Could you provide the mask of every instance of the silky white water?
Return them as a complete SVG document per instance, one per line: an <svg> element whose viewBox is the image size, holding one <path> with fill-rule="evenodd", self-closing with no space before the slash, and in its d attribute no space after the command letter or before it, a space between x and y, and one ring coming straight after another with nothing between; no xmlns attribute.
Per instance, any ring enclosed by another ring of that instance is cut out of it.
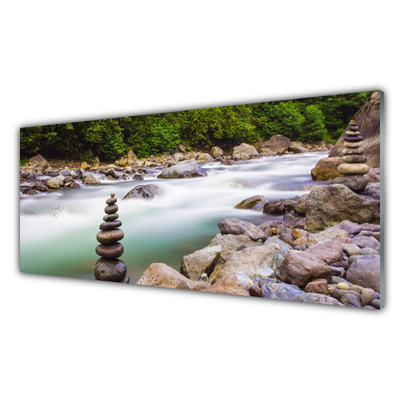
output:
<svg viewBox="0 0 400 400"><path fill-rule="evenodd" d="M318 183L311 180L310 171L320 159L327 156L327 151L294 155L276 156L249 161L232 166L226 166L219 163L209 163L202 166L208 173L207 177L169 180L157 179L158 171L143 181L102 181L102 186L68 190L63 189L46 194L34 195L21 195L20 208L20 268L22 272L67 276L94 279L93 268L98 257L95 251L97 244L96 235L103 220L105 203L111 192L116 193L119 216L125 236L121 241L126 252L119 258L125 262L132 283L136 282L147 267L154 262L163 262L178 270L183 256L206 246L219 231L218 222L224 218L235 217L259 224L270 219L281 219L264 214L260 211L234 209L235 205L246 198L256 195L263 195L268 200L291 199L309 192ZM131 199L121 200L133 187L150 183L158 185L161 193L151 200Z"/></svg>

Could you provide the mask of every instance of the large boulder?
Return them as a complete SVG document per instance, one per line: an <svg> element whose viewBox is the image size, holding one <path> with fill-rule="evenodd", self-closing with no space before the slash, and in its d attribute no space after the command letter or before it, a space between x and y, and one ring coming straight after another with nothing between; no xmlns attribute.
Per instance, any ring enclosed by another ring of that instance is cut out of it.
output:
<svg viewBox="0 0 400 400"><path fill-rule="evenodd" d="M339 177L343 177L337 170L338 166L345 162L339 157L335 157L331 158L327 157L320 160L311 171L311 175L313 180L321 181L330 180Z"/></svg>
<svg viewBox="0 0 400 400"><path fill-rule="evenodd" d="M181 262L180 271L181 273L190 279L195 280L199 280L203 273L210 275L220 254L222 250L222 246L218 245L219 246L208 246L191 254L184 256Z"/></svg>
<svg viewBox="0 0 400 400"><path fill-rule="evenodd" d="M219 281L213 285L204 290L206 292L215 293L228 294L244 296L250 296L249 292L245 289L237 277L233 274L227 274Z"/></svg>
<svg viewBox="0 0 400 400"><path fill-rule="evenodd" d="M203 177L207 176L207 172L203 169L199 167L197 163L194 159L182 161L171 167L165 168L157 178L164 179L188 178L199 177Z"/></svg>
<svg viewBox="0 0 400 400"><path fill-rule="evenodd" d="M37 167L42 170L43 170L48 167L49 167L49 165L47 161L44 157L39 154L29 159L29 165L32 166Z"/></svg>
<svg viewBox="0 0 400 400"><path fill-rule="evenodd" d="M239 146L234 147L232 156L234 160L246 160L251 158L255 158L259 156L259 154L255 147L251 145L244 143L243 143Z"/></svg>
<svg viewBox="0 0 400 400"><path fill-rule="evenodd" d="M100 185L100 182L97 176L93 174L87 173L83 173L82 176L82 183L86 185Z"/></svg>
<svg viewBox="0 0 400 400"><path fill-rule="evenodd" d="M213 158L222 157L224 153L222 149L220 147L216 146L215 146L211 148L210 153L210 154Z"/></svg>
<svg viewBox="0 0 400 400"><path fill-rule="evenodd" d="M237 209L253 209L257 204L261 202L263 203L267 201L265 197L261 195L255 195L257 196L253 196L242 201L234 207Z"/></svg>
<svg viewBox="0 0 400 400"><path fill-rule="evenodd" d="M243 234L249 237L250 239L255 241L260 240L265 241L267 237L263 230L248 221L244 221L236 218L230 218L222 220L217 224L222 234L226 234L241 235Z"/></svg>
<svg viewBox="0 0 400 400"><path fill-rule="evenodd" d="M268 141L264 142L260 145L260 153L264 155L277 154L282 154L286 151L287 151L290 143L290 139L282 135L273 135Z"/></svg>
<svg viewBox="0 0 400 400"><path fill-rule="evenodd" d="M309 253L297 251L289 251L280 266L278 272L277 277L284 282L294 284L300 287L304 286L309 282L316 278L323 278L330 282L332 274L330 267L324 262L319 259L316 255Z"/></svg>
<svg viewBox="0 0 400 400"><path fill-rule="evenodd" d="M210 247L221 246L221 251L219 257L219 263L224 263L236 252L238 248L245 248L252 247L261 246L261 243L256 242L252 241L249 237L243 234L239 235L229 234L217 234L210 243Z"/></svg>
<svg viewBox="0 0 400 400"><path fill-rule="evenodd" d="M378 91L373 93L364 105L360 109L353 118L357 123L360 133L364 139L362 146L364 149L364 154L367 158L367 164L371 167L380 167L380 92ZM328 157L336 157L340 156L343 149L344 137L344 133L338 141L330 153Z"/></svg>
<svg viewBox="0 0 400 400"><path fill-rule="evenodd" d="M305 147L299 142L294 141L290 141L288 148L288 150L294 153L302 153L307 152L310 150Z"/></svg>
<svg viewBox="0 0 400 400"><path fill-rule="evenodd" d="M201 281L193 281L184 276L174 269L165 264L161 263L152 263L146 270L140 279L135 283L138 285L171 288L183 289L196 290L202 290L206 289L210 286L208 283Z"/></svg>
<svg viewBox="0 0 400 400"><path fill-rule="evenodd" d="M368 183L368 179L361 175L353 175L355 176L339 177L334 179L331 183L332 184L343 184L356 193L360 193L363 192L366 187Z"/></svg>
<svg viewBox="0 0 400 400"><path fill-rule="evenodd" d="M210 154L206 153L200 153L200 154L197 159L197 162L200 163L214 162L215 161L213 157Z"/></svg>
<svg viewBox="0 0 400 400"><path fill-rule="evenodd" d="M159 188L157 185L151 184L147 184L149 185L139 185L134 188L126 194L123 198L124 199L138 198L143 199L152 199L155 195L159 194Z"/></svg>
<svg viewBox="0 0 400 400"><path fill-rule="evenodd" d="M315 232L337 224L342 221L347 220L358 223L379 223L380 213L380 202L376 200L370 200L360 197L347 187L339 184L314 188L307 197L306 204L306 227L308 231Z"/></svg>
<svg viewBox="0 0 400 400"><path fill-rule="evenodd" d="M305 250L306 253L315 255L318 258L328 264L332 264L332 263L340 261L342 258L343 246L340 240L336 239L333 239L314 245Z"/></svg>
<svg viewBox="0 0 400 400"><path fill-rule="evenodd" d="M216 282L222 279L226 275L230 273L238 274L238 273L247 275L250 279L254 279L258 277L269 277L273 276L273 272L272 268L274 256L280 250L279 245L272 243L266 244L268 245L246 248L235 253L229 258L225 264L216 266L213 272L210 276Z"/></svg>
<svg viewBox="0 0 400 400"><path fill-rule="evenodd" d="M346 273L346 277L347 281L365 288L370 288L376 291L376 292L380 292L380 256L376 255L367 255L363 256L357 256L351 264L348 269Z"/></svg>

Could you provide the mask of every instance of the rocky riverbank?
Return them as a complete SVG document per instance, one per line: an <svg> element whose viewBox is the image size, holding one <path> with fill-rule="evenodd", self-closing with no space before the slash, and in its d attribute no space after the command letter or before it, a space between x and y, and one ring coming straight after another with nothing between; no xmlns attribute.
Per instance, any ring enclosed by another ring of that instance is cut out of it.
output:
<svg viewBox="0 0 400 400"><path fill-rule="evenodd" d="M157 174L159 179L169 179L203 177L208 174L201 168L201 164L212 162L218 162L224 165L233 165L240 161L245 161L256 158L313 151L328 150L333 145L326 146L325 141L318 145L304 145L298 142L292 142L287 138L278 134L267 141L261 141L256 147L245 143L235 147L228 155L220 148L215 146L206 153L202 152L187 151L185 145L180 145L175 154L166 153L158 157L153 156L143 159L138 159L132 150L112 164L101 162L97 156L90 163L71 160L47 160L39 154L31 158L27 164L20 167L20 192L26 195L34 195L60 189L78 189L82 186L94 186L101 185L101 180L115 181L126 180L144 180L146 176Z"/></svg>
<svg viewBox="0 0 400 400"><path fill-rule="evenodd" d="M335 180L326 185L313 188L310 193L295 200L268 201L264 196L258 195L243 200L235 207L256 210L272 216L283 215L283 221L270 220L257 226L247 221L235 218L222 219L218 225L220 231L207 246L183 257L179 271L165 264L156 263L149 266L137 283L141 285L185 289L230 294L370 309L380 309L380 194L379 169L370 169L365 188L357 193L350 188L349 180L338 184Z"/></svg>

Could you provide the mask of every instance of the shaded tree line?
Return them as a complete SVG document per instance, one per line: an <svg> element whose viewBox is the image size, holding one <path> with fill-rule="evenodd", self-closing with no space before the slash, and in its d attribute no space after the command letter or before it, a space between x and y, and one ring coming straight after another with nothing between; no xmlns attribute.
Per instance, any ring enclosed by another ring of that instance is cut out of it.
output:
<svg viewBox="0 0 400 400"><path fill-rule="evenodd" d="M147 157L165 152L174 153L179 143L185 143L189 150L208 150L215 144L227 150L243 142L254 144L261 139L266 140L278 133L304 143L317 143L323 140L334 142L339 138L349 121L373 92L357 93L243 105L211 108L137 116L22 128L20 134L20 153L21 159L40 153L47 158L69 158L89 161L96 155L102 160L113 160L131 150L139 157Z"/></svg>

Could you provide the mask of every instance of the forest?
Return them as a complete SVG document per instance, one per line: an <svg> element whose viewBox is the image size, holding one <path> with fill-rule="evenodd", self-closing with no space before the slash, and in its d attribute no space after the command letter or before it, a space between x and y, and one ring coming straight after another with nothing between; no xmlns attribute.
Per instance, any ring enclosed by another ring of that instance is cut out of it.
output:
<svg viewBox="0 0 400 400"><path fill-rule="evenodd" d="M281 134L293 140L311 144L324 140L328 143L334 143L340 136L350 120L373 92L361 92L348 94L240 105L136 116L21 128L20 134L20 159L25 159L39 153L51 159L71 159L89 161L96 156L103 160L114 160L131 150L140 158L159 155L165 152L174 153L179 143L185 143L188 150L199 150L206 151L215 145L227 150L241 143L257 144L261 139L267 140L275 134Z"/></svg>

